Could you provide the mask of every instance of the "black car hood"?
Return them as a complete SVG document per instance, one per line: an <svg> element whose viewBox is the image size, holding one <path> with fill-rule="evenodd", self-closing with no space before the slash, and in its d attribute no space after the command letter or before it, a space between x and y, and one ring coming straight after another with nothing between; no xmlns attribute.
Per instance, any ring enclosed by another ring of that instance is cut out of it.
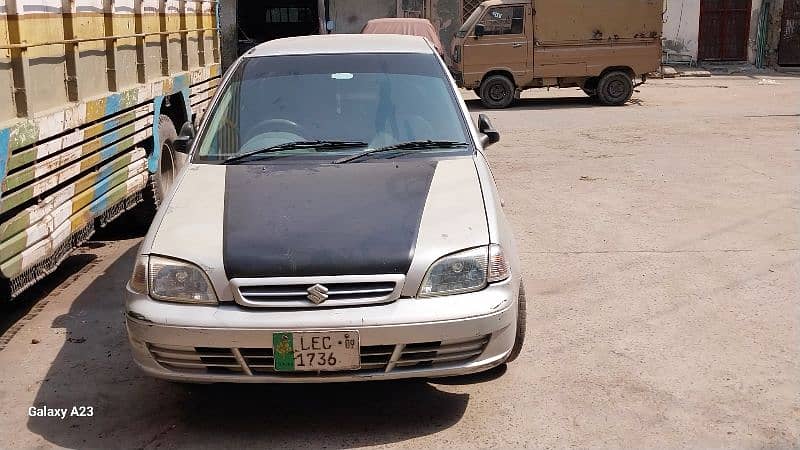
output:
<svg viewBox="0 0 800 450"><path fill-rule="evenodd" d="M231 166L226 169L223 235L223 259L228 278L255 277L383 274L402 274L407 272L411 263L421 218L437 163L429 160L417 161L362 163L302 167L274 165L268 166L247 165Z"/></svg>

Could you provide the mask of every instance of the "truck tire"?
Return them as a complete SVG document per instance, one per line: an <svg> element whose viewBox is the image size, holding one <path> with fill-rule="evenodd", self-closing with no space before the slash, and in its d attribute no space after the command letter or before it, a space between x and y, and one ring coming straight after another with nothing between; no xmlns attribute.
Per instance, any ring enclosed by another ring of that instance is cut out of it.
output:
<svg viewBox="0 0 800 450"><path fill-rule="evenodd" d="M516 328L516 335L514 344L511 352L505 362L510 363L517 359L522 350L525 339L526 331L526 297L524 284L520 284L520 289L518 299L518 314Z"/></svg>
<svg viewBox="0 0 800 450"><path fill-rule="evenodd" d="M632 80L627 73L620 71L613 71L604 75L598 82L596 93L597 97L601 104L609 106L620 106L626 103L631 97L634 89Z"/></svg>
<svg viewBox="0 0 800 450"><path fill-rule="evenodd" d="M479 89L479 95L484 106L491 109L499 109L506 108L511 105L515 97L516 88L513 82L506 75L492 75L483 80Z"/></svg>
<svg viewBox="0 0 800 450"><path fill-rule="evenodd" d="M173 184L176 173L176 164L174 148L174 143L177 138L177 132L175 126L170 118L165 115L160 115L158 125L159 142L155 143L161 150L159 166L156 172L150 175L150 182L144 193L151 214L155 214L155 212L164 200L166 195Z"/></svg>

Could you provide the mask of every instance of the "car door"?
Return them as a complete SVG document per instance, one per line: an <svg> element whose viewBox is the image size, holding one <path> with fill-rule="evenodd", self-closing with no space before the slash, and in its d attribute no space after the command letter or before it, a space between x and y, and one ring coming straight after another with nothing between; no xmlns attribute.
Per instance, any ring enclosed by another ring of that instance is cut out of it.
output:
<svg viewBox="0 0 800 450"><path fill-rule="evenodd" d="M463 44L464 78L466 84L473 80L480 80L488 71L501 69L510 71L518 81L528 78L531 63L528 33L533 33L526 18L526 7L522 4L518 5L500 5L488 7L481 18L465 39ZM475 36L475 30L481 24L484 29L484 36Z"/></svg>

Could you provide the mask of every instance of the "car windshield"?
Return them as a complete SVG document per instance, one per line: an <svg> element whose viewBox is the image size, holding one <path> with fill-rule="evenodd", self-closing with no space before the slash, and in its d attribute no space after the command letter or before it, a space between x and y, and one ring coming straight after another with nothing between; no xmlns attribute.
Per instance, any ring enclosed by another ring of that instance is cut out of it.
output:
<svg viewBox="0 0 800 450"><path fill-rule="evenodd" d="M320 55L276 56L246 58L236 67L200 136L194 162L218 163L242 155L267 149L273 150L247 161L335 160L372 149L419 141L469 142L465 119L460 112L455 94L435 56L431 54L326 54ZM468 153L473 148L469 145L418 149L400 154L375 154L381 158L418 155ZM320 146L307 144L320 141ZM283 145L300 142L304 145Z"/></svg>
<svg viewBox="0 0 800 450"><path fill-rule="evenodd" d="M482 15L485 8L483 5L479 5L472 13L462 25L459 29L457 33L457 37L461 38L465 37L470 30Z"/></svg>

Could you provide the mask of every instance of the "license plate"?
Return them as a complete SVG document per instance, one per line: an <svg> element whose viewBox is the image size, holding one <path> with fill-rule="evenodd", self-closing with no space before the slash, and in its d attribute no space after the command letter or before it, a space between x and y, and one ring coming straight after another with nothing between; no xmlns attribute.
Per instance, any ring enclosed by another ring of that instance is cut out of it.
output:
<svg viewBox="0 0 800 450"><path fill-rule="evenodd" d="M360 350L359 335L357 331L340 331L335 332L282 332L273 334L273 345L274 367L276 371L290 372L295 371L310 371L314 372L329 371L354 370L360 368Z"/></svg>

